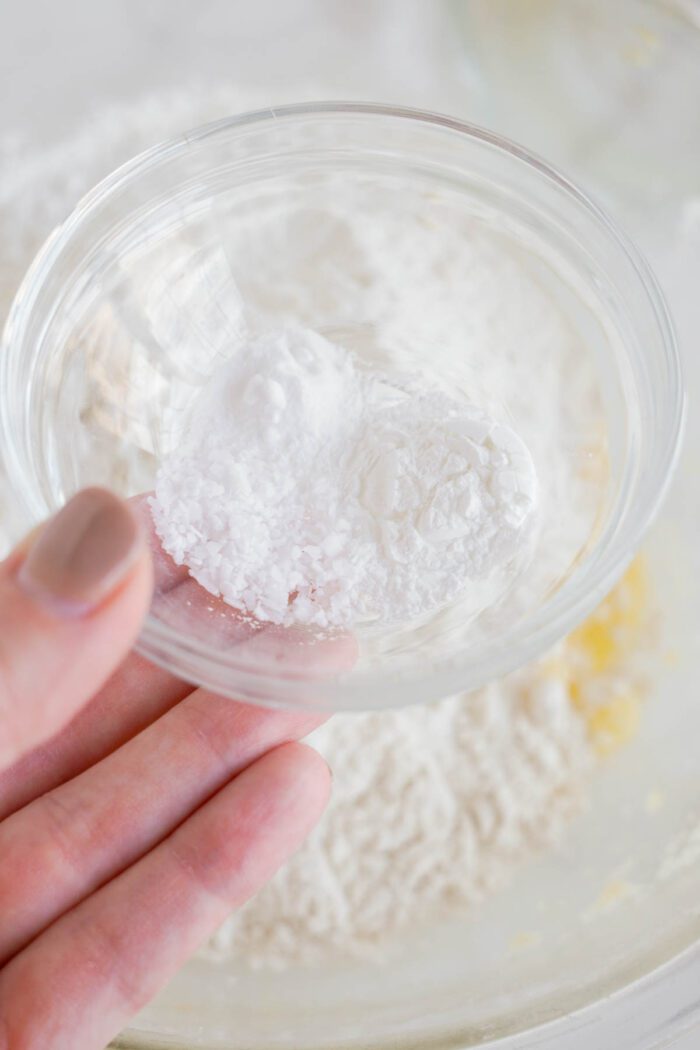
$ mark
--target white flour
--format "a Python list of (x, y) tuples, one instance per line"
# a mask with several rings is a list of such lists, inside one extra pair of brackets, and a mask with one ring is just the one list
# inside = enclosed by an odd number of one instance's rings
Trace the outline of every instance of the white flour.
[(310, 330), (298, 328), (270, 332), (240, 345), (227, 363), (217, 368), (188, 416), (177, 446), (160, 467), (151, 509), (164, 548), (208, 590), (264, 622), (336, 627), (373, 619), (388, 624), (410, 620), (444, 606), (472, 581), (511, 560), (524, 543), (535, 507), (536, 481), (532, 459), (515, 433), (477, 408), (448, 396), (420, 376), (360, 371), (349, 353)]
[[(364, 951), (382, 943), (396, 930), (469, 905), (509, 878), (515, 865), (555, 838), (577, 805), (591, 758), (582, 721), (561, 689), (536, 665), (469, 698), (454, 698), (428, 708), (332, 719), (314, 738), (335, 769), (334, 796), (330, 811), (309, 843), (258, 897), (226, 924), (210, 949), (223, 958), (249, 959), (271, 965), (321, 957), (334, 947), (343, 952)], [(565, 564), (590, 529), (585, 488), (575, 486), (561, 450), (579, 448), (590, 382), (576, 342), (535, 285), (526, 283), (515, 263), (505, 263), (494, 246), (445, 219), (418, 258), (399, 250), (390, 269), (385, 267), (387, 241), (411, 241), (400, 213), (392, 224), (378, 225), (370, 214), (361, 229), (351, 228), (346, 215), (327, 209), (315, 224), (318, 242), (315, 258), (289, 260), (295, 242), (272, 216), (268, 228), (239, 229), (239, 256), (247, 263), (235, 279), (268, 325), (317, 324), (319, 308), (334, 317), (341, 302), (349, 320), (366, 317), (381, 329), (385, 346), (402, 346), (402, 361), (381, 360), (379, 367), (415, 370), (411, 341), (420, 344), (438, 316), (446, 362), (457, 362), (460, 385), (496, 416), (505, 401), (541, 472), (542, 540)], [(151, 99), (103, 116), (70, 141), (46, 152), (13, 157), (0, 178), (0, 308), (4, 312), (34, 251), (86, 189), (135, 152), (180, 129), (264, 102), (235, 90)], [(98, 462), (111, 465), (101, 480), (126, 485), (152, 477), (151, 459), (132, 448)], [(301, 279), (284, 301), (271, 299), (269, 277), (254, 265), (261, 246), (283, 271), (295, 268)], [(308, 267), (327, 274), (325, 301), (313, 303), (302, 293)], [(463, 360), (456, 335), (468, 327), (484, 354), (476, 367)], [(126, 389), (107, 390), (94, 375), (86, 406), (105, 398), (124, 399)], [(495, 264), (508, 285), (509, 312), (486, 278)], [(333, 278), (338, 257), (356, 256), (356, 280)], [(438, 310), (431, 301), (436, 281), (428, 279), (437, 265), (443, 273)], [(10, 532), (12, 500), (5, 493), (2, 525)], [(151, 397), (143, 402), (143, 412), (160, 410)], [(506, 346), (510, 360), (498, 356)], [(533, 376), (532, 354), (539, 364)]]
[(294, 962), (317, 963), (333, 952), (367, 956), (385, 948), (392, 935), (465, 910), (512, 878), (515, 866), (536, 851), (553, 844), (580, 807), (591, 758), (582, 721), (573, 710), (564, 687), (533, 666), (468, 697), (455, 697), (427, 707), (377, 714), (336, 716), (310, 738), (334, 770), (334, 789), (329, 810), (307, 844), (251, 903), (230, 917), (208, 947), (207, 954), (277, 968)]

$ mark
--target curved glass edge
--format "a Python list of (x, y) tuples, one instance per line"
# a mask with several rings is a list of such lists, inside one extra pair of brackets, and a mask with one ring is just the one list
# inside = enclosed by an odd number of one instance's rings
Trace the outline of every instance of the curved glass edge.
[[(411, 678), (411, 702), (417, 703), (442, 695), (475, 688), (539, 656), (586, 617), (616, 583), (661, 507), (678, 461), (685, 416), (685, 399), (681, 359), (668, 308), (653, 272), (634, 244), (609, 216), (575, 184), (540, 157), (521, 146), (486, 129), (449, 116), (411, 108), (369, 103), (325, 101), (265, 108), (213, 122), (155, 146), (124, 163), (84, 196), (63, 224), (49, 236), (22, 283), (10, 311), (2, 341), (5, 351), (11, 339), (21, 339), (42, 282), (67, 241), (104, 199), (151, 168), (213, 136), (234, 131), (243, 126), (307, 117), (365, 115), (417, 122), (478, 140), (525, 163), (574, 198), (620, 247), (633, 266), (653, 306), (666, 352), (666, 367), (669, 380), (669, 425), (666, 441), (657, 454), (658, 483), (653, 496), (644, 502), (644, 509), (623, 537), (617, 538), (593, 568), (584, 593), (573, 599), (566, 585), (539, 617), (535, 617), (526, 637), (507, 638), (499, 651), (469, 665), (469, 674), (460, 666), (434, 665), (424, 679)], [(221, 653), (199, 643), (186, 653), (178, 636), (149, 615), (139, 641), (139, 650), (155, 662), (190, 678), (198, 684), (257, 703), (300, 706), (298, 700), (289, 701), (289, 686), (283, 679), (240, 671), (222, 658)], [(0, 413), (0, 426), (8, 472), (35, 522), (49, 512), (36, 493), (32, 499), (26, 490), (26, 479), (16, 453), (6, 406)], [(333, 681), (334, 701), (331, 706), (317, 680), (305, 683), (312, 709), (360, 710), (357, 698), (366, 695), (366, 682), (356, 679), (352, 687)], [(382, 708), (407, 705), (405, 680), (383, 682)], [(0, 401), (6, 394), (11, 363), (9, 352), (0, 355)], [(220, 680), (217, 669), (226, 674), (227, 681)], [(260, 696), (262, 683), (266, 686), (264, 698)]]
[[(442, 1033), (434, 1039), (422, 1038), (418, 1043), (409, 1035), (400, 1043), (395, 1040), (374, 1043), (364, 1035), (358, 1044), (333, 1044), (333, 1050), (472, 1050), (475, 1046), (482, 1050), (590, 1050), (594, 1048), (613, 1047), (617, 1050), (661, 1050), (684, 1036), (700, 1031), (700, 944), (696, 943), (653, 970), (582, 1008), (540, 1025), (524, 1029), (517, 1033), (476, 1044), (461, 1032)], [(167, 1038), (137, 1029), (127, 1029), (109, 1045), (108, 1050), (187, 1050), (191, 1045), (188, 1039)], [(218, 1050), (221, 1045), (201, 1043), (201, 1050)], [(303, 1045), (298, 1045), (295, 1050), (304, 1050)]]

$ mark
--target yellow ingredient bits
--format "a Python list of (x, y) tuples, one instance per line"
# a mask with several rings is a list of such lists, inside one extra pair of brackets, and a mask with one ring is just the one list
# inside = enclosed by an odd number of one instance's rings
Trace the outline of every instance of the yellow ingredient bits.
[(576, 662), (589, 669), (593, 673), (598, 674), (609, 670), (635, 647), (646, 624), (648, 612), (648, 574), (642, 558), (638, 556), (631, 564), (620, 582), (587, 620), (569, 636), (567, 643)]
[(596, 614), (578, 628), (571, 640), (571, 644), (580, 650), (590, 669), (594, 673), (600, 673), (610, 668), (616, 660), (618, 653), (618, 647), (612, 631), (608, 624), (596, 618)]
[(629, 689), (620, 692), (608, 701), (593, 708), (586, 714), (586, 722), (597, 753), (602, 756), (608, 755), (628, 742), (638, 730), (640, 719), (641, 698), (636, 691)]
[(607, 755), (628, 742), (638, 729), (642, 696), (639, 686), (623, 665), (642, 645), (649, 624), (649, 586), (647, 570), (642, 558), (637, 556), (620, 582), (589, 618), (569, 636), (565, 643), (563, 661), (567, 670), (560, 676), (566, 681), (572, 705), (582, 714), (596, 752), (602, 756)]

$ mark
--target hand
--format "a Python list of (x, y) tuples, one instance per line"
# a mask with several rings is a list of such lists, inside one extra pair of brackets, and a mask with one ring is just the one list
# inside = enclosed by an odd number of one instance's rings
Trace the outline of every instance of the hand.
[(82, 492), (0, 565), (0, 1050), (100, 1050), (234, 908), (253, 895), (303, 839), (323, 810), (329, 791), (329, 772), (319, 755), (297, 741), (318, 723), (311, 715), (254, 708), (195, 689), (129, 652), (150, 601), (153, 563), (133, 509), (101, 489)]

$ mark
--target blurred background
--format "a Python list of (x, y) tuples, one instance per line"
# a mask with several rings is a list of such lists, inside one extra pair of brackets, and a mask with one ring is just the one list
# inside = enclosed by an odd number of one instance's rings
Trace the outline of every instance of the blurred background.
[[(237, 109), (326, 97), (392, 102), (442, 111), (490, 127), (524, 144), (563, 169), (609, 209), (646, 252), (666, 292), (681, 341), (692, 404), (700, 385), (700, 294), (700, 0), (254, 0), (98, 0), (26, 0), (0, 3), (0, 324), (24, 269), (41, 242), (90, 184), (144, 145), (133, 118), (134, 104), (149, 114), (144, 128), (161, 127), (158, 139)], [(692, 412), (680, 478), (651, 540), (659, 548), (678, 548), (680, 534), (694, 535), (700, 513), (700, 422)], [(694, 619), (685, 615), (684, 628), (697, 636), (697, 607)], [(65, 175), (68, 154), (75, 157), (74, 179)], [(698, 567), (697, 551), (677, 563)], [(697, 1035), (690, 1034), (682, 1049), (698, 1048)], [(92, 142), (98, 144), (99, 163), (90, 161)], [(32, 222), (21, 213), (32, 208)], [(118, 134), (122, 120), (130, 130)]]
[(312, 97), (370, 99), (447, 111), (514, 137), (571, 173), (620, 214), (659, 256), (668, 248), (669, 235), (688, 238), (699, 221), (700, 160), (700, 0), (432, 0), (197, 0), (104, 0), (94, 5), (78, 0), (29, 0), (22, 4), (4, 4), (0, 16), (0, 136), (5, 164), (18, 148), (44, 147), (66, 137), (106, 106), (129, 103), (158, 93), (232, 86), (248, 90), (256, 102), (281, 103)]
[(64, 134), (106, 102), (127, 101), (152, 90), (186, 85), (229, 82), (263, 87), (276, 101), (287, 100), (291, 86), (311, 82), (340, 96), (365, 98), (380, 93), (388, 100), (433, 104), (441, 97), (442, 37), (446, 28), (443, 6), (438, 0), (265, 0), (251, 4), (242, 0), (103, 0), (95, 5), (78, 0), (32, 0), (24, 5), (4, 5), (0, 61), (9, 88), (0, 97), (0, 119), (4, 131), (52, 139)]
[(502, 129), (582, 163), (591, 149), (604, 172), (615, 174), (615, 154), (654, 165), (672, 147), (674, 176), (682, 176), (682, 162), (696, 146), (700, 129), (697, 88), (700, 84), (697, 56), (700, 10), (697, 0), (437, 0), (258, 0), (255, 5), (237, 0), (104, 0), (96, 5), (74, 0), (29, 0), (24, 4), (3, 5), (0, 62), (4, 83), (0, 98), (1, 132), (44, 142), (62, 137), (106, 103), (125, 102), (155, 90), (229, 82), (263, 88), (275, 102), (287, 101), (303, 84), (340, 97), (369, 98), (456, 110), (465, 116), (486, 117)]

